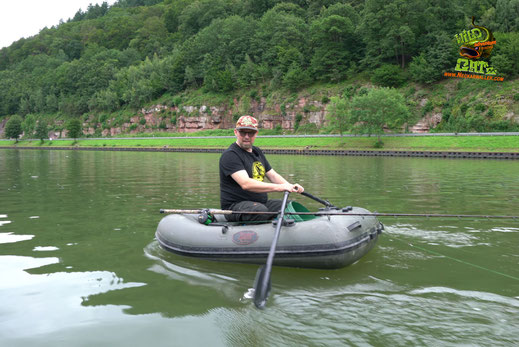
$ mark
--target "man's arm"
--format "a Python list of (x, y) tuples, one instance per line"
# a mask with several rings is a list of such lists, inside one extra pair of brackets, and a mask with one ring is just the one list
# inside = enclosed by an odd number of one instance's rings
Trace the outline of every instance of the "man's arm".
[(305, 190), (304, 189), (301, 185), (297, 184), (293, 184), (289, 183), (286, 179), (279, 174), (273, 169), (270, 169), (266, 174), (267, 178), (273, 183), (278, 184), (289, 184), (293, 186), (293, 190), (290, 191), (293, 192), (301, 193)]
[(282, 176), (278, 174), (272, 169), (266, 173), (267, 178), (271, 181), (271, 183), (258, 181), (251, 178), (247, 174), (246, 170), (241, 170), (234, 173), (231, 176), (240, 186), (242, 189), (253, 192), (258, 193), (280, 192), (287, 191), (292, 192), (296, 192), (300, 193), (304, 191), (304, 188), (298, 184), (294, 185), (286, 181)]

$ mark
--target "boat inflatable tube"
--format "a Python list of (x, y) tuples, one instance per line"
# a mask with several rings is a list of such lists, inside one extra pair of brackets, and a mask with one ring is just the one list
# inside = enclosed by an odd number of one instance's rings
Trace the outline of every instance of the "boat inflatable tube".
[[(345, 214), (320, 216), (308, 215), (287, 215), (279, 237), (273, 265), (309, 268), (339, 268), (352, 264), (368, 253), (375, 245), (384, 226), (373, 216), (354, 216)], [(214, 215), (216, 221), (207, 225), (198, 222), (198, 214), (172, 214), (165, 217), (160, 221), (156, 231), (156, 238), (162, 248), (180, 255), (212, 260), (260, 264), (265, 262), (274, 237), (277, 220), (260, 224), (226, 223), (223, 215)], [(291, 202), (287, 208), (287, 212), (307, 212), (307, 208), (296, 202)], [(350, 213), (370, 213), (367, 209), (353, 207)]]

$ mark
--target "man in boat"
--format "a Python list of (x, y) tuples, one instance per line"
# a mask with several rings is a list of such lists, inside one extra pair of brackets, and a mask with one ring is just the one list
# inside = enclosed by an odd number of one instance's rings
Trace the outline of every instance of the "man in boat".
[[(253, 146), (258, 130), (258, 121), (254, 117), (248, 115), (238, 118), (234, 132), (236, 140), (222, 155), (219, 162), (220, 178), (220, 200), (222, 209), (238, 211), (280, 212), (282, 201), (277, 199), (269, 200), (267, 193), (272, 192), (284, 192), (284, 191), (301, 193), (305, 190), (301, 185), (290, 183), (272, 168), (260, 148)], [(253, 221), (271, 219), (276, 215), (226, 214), (227, 221)], [(270, 181), (265, 183), (265, 177)]]

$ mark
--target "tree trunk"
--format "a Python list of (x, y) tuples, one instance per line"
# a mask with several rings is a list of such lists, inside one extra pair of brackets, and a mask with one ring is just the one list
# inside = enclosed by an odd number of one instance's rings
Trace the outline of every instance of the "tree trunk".
[(401, 42), (401, 68), (404, 69), (405, 67), (405, 59), (404, 44), (405, 43)]

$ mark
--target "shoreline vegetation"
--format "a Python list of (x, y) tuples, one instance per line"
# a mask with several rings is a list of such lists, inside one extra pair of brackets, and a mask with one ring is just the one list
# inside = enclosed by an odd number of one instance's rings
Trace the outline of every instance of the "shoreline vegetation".
[[(382, 138), (383, 148), (375, 148), (376, 137), (257, 137), (255, 144), (263, 149), (276, 150), (332, 150), (379, 151), (423, 151), (468, 152), (498, 152), (519, 153), (519, 136), (507, 135), (494, 136), (422, 136), (414, 137), (388, 136)], [(201, 149), (225, 149), (234, 141), (234, 137), (224, 136), (217, 137), (213, 136), (191, 137), (145, 138), (138, 137), (132, 138), (81, 139), (73, 140), (48, 140), (42, 141), (38, 140), (0, 141), (0, 148), (38, 148), (47, 149), (68, 147), (72, 149), (91, 148), (133, 148), (137, 150), (145, 148), (158, 149), (172, 148)]]

